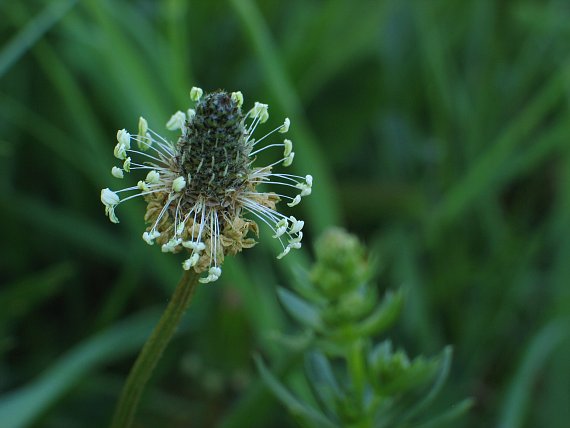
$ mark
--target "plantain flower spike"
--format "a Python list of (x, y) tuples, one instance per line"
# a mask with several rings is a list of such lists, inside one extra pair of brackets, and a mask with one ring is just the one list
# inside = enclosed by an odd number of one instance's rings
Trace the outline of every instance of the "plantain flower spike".
[[(291, 206), (298, 204), (302, 198), (310, 194), (313, 178), (272, 171), (279, 164), (287, 168), (293, 160), (292, 143), (287, 139), (282, 143), (264, 143), (273, 133), (286, 133), (291, 125), (288, 117), (274, 129), (257, 139), (252, 138), (256, 129), (269, 119), (268, 105), (257, 102), (246, 114), (242, 110), (244, 100), (242, 93), (220, 91), (204, 94), (202, 89), (194, 87), (190, 93), (191, 100), (195, 102), (194, 108), (176, 112), (166, 124), (167, 129), (181, 132), (177, 140), (173, 142), (152, 130), (144, 118), (139, 118), (139, 133), (132, 135), (124, 129), (118, 131), (114, 155), (123, 163), (112, 168), (112, 176), (123, 179), (124, 173), (142, 171), (146, 178), (134, 186), (115, 191), (106, 188), (100, 193), (106, 214), (112, 222), (119, 223), (114, 209), (121, 203), (142, 196), (147, 203), (145, 219), (148, 226), (141, 237), (149, 245), (157, 244), (163, 252), (186, 252), (188, 257), (182, 264), (183, 269), (203, 273), (200, 282), (205, 283), (216, 281), (222, 274), (221, 266), (225, 257), (254, 246), (256, 242), (252, 235), (258, 236), (258, 221), (266, 224), (273, 232), (273, 237), (281, 243), (282, 251), (277, 257), (282, 257), (301, 246), (303, 221), (277, 211), (276, 205), (282, 198)], [(253, 165), (259, 152), (275, 147), (281, 155), (278, 161), (258, 168)], [(276, 191), (264, 191), (257, 188), (267, 186), (296, 191), (295, 196)]]

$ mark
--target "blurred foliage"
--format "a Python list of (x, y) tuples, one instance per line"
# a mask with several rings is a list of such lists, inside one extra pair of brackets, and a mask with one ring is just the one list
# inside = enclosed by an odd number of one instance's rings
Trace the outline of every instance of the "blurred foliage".
[[(293, 172), (315, 176), (314, 194), (293, 215), (306, 219), (307, 243), (330, 225), (341, 224), (358, 234), (374, 252), (380, 265), (378, 284), (402, 285), (406, 298), (398, 328), (392, 334), (396, 349), (404, 348), (412, 355), (434, 355), (447, 344), (454, 345), (454, 364), (433, 411), (470, 395), (476, 405), (455, 426), (545, 427), (564, 428), (570, 418), (570, 287), (570, 123), (569, 110), (570, 9), (566, 0), (389, 0), (197, 1), (175, 0), (29, 0), (0, 2), (0, 207), (3, 243), (0, 261), (0, 418), (3, 427), (102, 427), (108, 422), (116, 397), (137, 350), (179, 277), (179, 263), (141, 242), (143, 204), (121, 205), (121, 225), (108, 224), (99, 201), (99, 190), (111, 184), (112, 149), (117, 128), (134, 128), (141, 114), (152, 124), (166, 123), (172, 112), (187, 106), (188, 88), (242, 90), (247, 102), (268, 102), (272, 124), (289, 115), (297, 156)], [(306, 252), (276, 263), (269, 233), (262, 233), (263, 244), (226, 263), (222, 281), (199, 290), (186, 324), (165, 355), (144, 400), (137, 426), (294, 427), (257, 375), (250, 354), (256, 349), (279, 377), (295, 372), (302, 358), (269, 338), (277, 331), (287, 331), (291, 322), (279, 309), (275, 284), (291, 285), (290, 266), (307, 266)]]
[[(411, 361), (403, 349), (394, 351), (390, 338), (374, 344), (373, 338), (383, 333), (394, 322), (402, 307), (402, 293), (386, 294), (379, 302), (376, 287), (369, 279), (374, 271), (367, 261), (364, 248), (355, 236), (333, 227), (316, 241), (316, 260), (311, 272), (298, 282), (294, 293), (283, 289), (279, 292), (280, 301), (289, 314), (299, 322), (304, 329), (304, 336), (298, 340), (280, 338), (283, 343), (304, 343), (306, 383), (312, 394), (296, 397), (270, 372), (260, 358), (256, 360), (261, 375), (273, 392), (283, 403), (302, 426), (313, 427), (381, 428), (438, 427), (453, 421), (470, 407), (472, 401), (466, 400), (452, 406), (451, 410), (428, 421), (422, 420), (422, 414), (437, 396), (449, 373), (452, 352), (447, 348), (438, 359), (420, 356)], [(318, 402), (318, 410), (307, 403)], [(298, 346), (290, 346), (296, 352)]]

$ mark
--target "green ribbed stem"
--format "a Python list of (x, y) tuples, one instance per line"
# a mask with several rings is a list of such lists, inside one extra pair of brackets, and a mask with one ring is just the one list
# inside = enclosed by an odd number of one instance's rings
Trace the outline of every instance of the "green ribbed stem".
[(170, 341), (190, 303), (197, 287), (199, 275), (192, 271), (185, 271), (177, 286), (167, 307), (160, 320), (142, 349), (129, 374), (116, 407), (114, 416), (110, 428), (130, 428), (143, 391), (166, 347)]

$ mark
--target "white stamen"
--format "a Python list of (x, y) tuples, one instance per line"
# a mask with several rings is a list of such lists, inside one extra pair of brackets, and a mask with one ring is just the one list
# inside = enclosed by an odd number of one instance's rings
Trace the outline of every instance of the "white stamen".
[(196, 87), (192, 87), (191, 91), (190, 92), (190, 97), (192, 101), (199, 101), (203, 94), (203, 90), (200, 88)]
[(277, 259), (281, 259), (285, 256), (290, 252), (290, 248), (291, 247), (287, 246), (282, 253), (280, 253), (277, 257)]
[(236, 91), (238, 92), (232, 92), (231, 95), (231, 99), (235, 102), (236, 102), (238, 108), (242, 106), (244, 101), (243, 95), (241, 91)]
[(176, 229), (176, 233), (177, 235), (181, 235), (183, 232), (185, 228), (185, 223), (181, 222), (177, 225)]
[(117, 143), (117, 144), (114, 149), (114, 156), (118, 159), (122, 160), (126, 159), (126, 149), (125, 145), (121, 143)]
[(304, 225), (304, 221), (300, 220), (298, 220), (294, 217), (290, 215), (289, 219), (291, 223), (291, 227), (289, 231), (290, 234), (295, 234), (301, 231)]
[(160, 175), (157, 171), (153, 170), (152, 170), (147, 174), (146, 178), (146, 182), (149, 184), (158, 184), (160, 181)]
[(284, 157), (288, 157), (291, 153), (293, 148), (292, 141), (288, 139), (285, 139), (284, 142)]
[(208, 272), (208, 277), (199, 279), (199, 282), (203, 283), (207, 283), (216, 281), (221, 275), (221, 269), (218, 267), (210, 267), (210, 268)]
[(284, 123), (279, 130), (279, 133), (284, 133), (288, 132), (288, 131), (290, 127), (290, 119), (288, 118), (286, 118), (284, 122)]
[(186, 248), (191, 249), (196, 252), (199, 253), (203, 251), (206, 247), (204, 243), (200, 242), (186, 241), (181, 244)]
[(127, 129), (122, 129), (117, 132), (117, 140), (120, 144), (124, 145), (127, 150), (130, 149), (130, 140), (131, 136), (130, 135), (126, 130)]
[(312, 191), (311, 186), (305, 183), (300, 183), (295, 186), (295, 187), (301, 190), (300, 196), (302, 197), (310, 195)]
[(176, 248), (182, 241), (180, 238), (171, 238), (167, 243), (163, 244), (161, 248), (162, 252), (174, 252)]
[(295, 154), (295, 152), (291, 152), (285, 159), (283, 162), (283, 166), (287, 167), (291, 165), (293, 161)]
[(150, 190), (150, 189), (145, 181), (140, 180), (139, 182), (138, 180), (137, 186), (141, 191), (145, 192)]
[(119, 204), (120, 200), (119, 196), (108, 188), (106, 188), (101, 190), (101, 199), (102, 203), (106, 206), (115, 206)]
[(122, 169), (115, 166), (113, 166), (111, 172), (112, 175), (117, 178), (121, 178), (122, 179), (124, 177)]
[(281, 236), (287, 231), (288, 225), (287, 219), (283, 218), (275, 224), (275, 230), (276, 232), (274, 236), (273, 234), (273, 238), (276, 238)]
[(183, 262), (183, 269), (188, 270), (196, 265), (199, 260), (200, 256), (198, 254), (194, 253), (192, 256)]
[(293, 200), (289, 203), (286, 204), (290, 207), (292, 207), (300, 203), (301, 199), (301, 195), (296, 195)]
[(268, 111), (268, 105), (263, 103), (255, 102), (254, 106), (250, 112), (251, 115), (258, 118), (259, 123), (264, 123), (268, 120), (269, 116)]
[(180, 176), (179, 177), (172, 181), (172, 188), (175, 192), (179, 192), (183, 189), (184, 189), (186, 185), (186, 181), (184, 177)]
[(107, 188), (101, 190), (101, 200), (105, 207), (105, 213), (109, 218), (111, 222), (116, 223), (120, 223), (114, 212), (114, 208), (120, 203), (120, 199), (118, 195), (114, 192)]
[(166, 124), (166, 129), (171, 130), (182, 129), (184, 126), (186, 119), (186, 115), (181, 111), (177, 111), (170, 119)]
[(139, 119), (138, 130), (138, 134), (139, 138), (137, 138), (137, 143), (140, 150), (146, 150), (150, 147), (152, 143), (152, 139), (148, 133), (148, 123), (145, 118), (141, 116)]
[(142, 236), (142, 238), (148, 245), (152, 245), (154, 244), (154, 240), (160, 236), (160, 233), (157, 231), (155, 230), (150, 232), (144, 232)]

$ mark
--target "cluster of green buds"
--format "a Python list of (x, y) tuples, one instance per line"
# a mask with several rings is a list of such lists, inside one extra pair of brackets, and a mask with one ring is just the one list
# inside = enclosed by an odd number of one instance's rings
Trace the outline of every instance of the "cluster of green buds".
[[(110, 174), (121, 180), (126, 173), (139, 170), (147, 175), (135, 185), (116, 191), (106, 188), (101, 191), (101, 198), (106, 214), (113, 223), (119, 223), (114, 209), (122, 203), (137, 197), (143, 197), (147, 203), (145, 218), (148, 226), (141, 238), (149, 245), (159, 244), (163, 252), (171, 253), (186, 252), (188, 257), (182, 264), (183, 269), (207, 274), (199, 280), (204, 283), (216, 281), (221, 276), (221, 266), (225, 256), (234, 254), (255, 244), (254, 236), (258, 235), (258, 221), (268, 225), (283, 249), (278, 258), (301, 246), (303, 221), (277, 211), (276, 204), (284, 199), (290, 207), (297, 205), (302, 198), (311, 194), (313, 179), (311, 175), (302, 176), (272, 171), (276, 165), (290, 166), (295, 155), (291, 139), (267, 144), (268, 138), (276, 133), (283, 134), (289, 131), (290, 121), (287, 117), (284, 122), (259, 138), (253, 138), (256, 128), (269, 120), (268, 105), (257, 102), (246, 112), (241, 111), (244, 101), (242, 93), (220, 91), (204, 94), (201, 88), (193, 87), (189, 97), (196, 104), (185, 112), (177, 111), (165, 125), (168, 130), (181, 132), (178, 139), (173, 142), (150, 129), (145, 118), (140, 118), (137, 134), (132, 135), (125, 129), (118, 130), (114, 156), (121, 161), (121, 166), (114, 166)], [(283, 154), (272, 164), (260, 167), (253, 167), (257, 154), (269, 148), (281, 150)], [(279, 187), (286, 190), (294, 189), (297, 194), (292, 196), (284, 192), (259, 190), (260, 186)]]
[[(278, 296), (285, 309), (304, 329), (303, 335), (295, 340), (288, 338), (281, 340), (298, 350), (299, 344), (303, 344), (306, 380), (310, 388), (294, 394), (271, 373), (258, 357), (257, 362), (260, 373), (272, 391), (300, 422), (302, 426), (338, 428), (409, 427), (421, 423), (429, 412), (428, 405), (438, 393), (448, 374), (452, 353), (448, 347), (438, 356), (431, 358), (418, 357), (411, 360), (403, 350), (395, 349), (389, 339), (376, 343), (376, 338), (385, 332), (396, 320), (403, 305), (403, 292), (387, 292), (381, 299), (375, 286), (371, 282), (372, 270), (364, 248), (357, 238), (340, 229), (332, 229), (323, 235), (316, 243), (316, 262), (310, 272), (300, 275), (293, 291), (279, 289)], [(469, 407), (470, 403), (468, 399), (447, 413), (435, 416), (434, 423), (457, 416)], [(319, 409), (308, 403), (319, 403)]]

